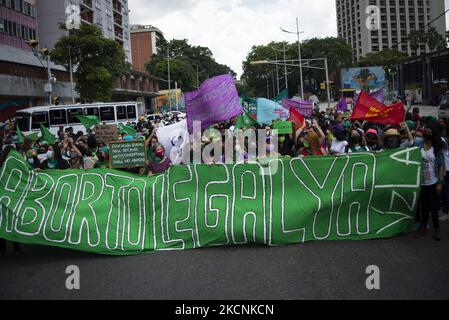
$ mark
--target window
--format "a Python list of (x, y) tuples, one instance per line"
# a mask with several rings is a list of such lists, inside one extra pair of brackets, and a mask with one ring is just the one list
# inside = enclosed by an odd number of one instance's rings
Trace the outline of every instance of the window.
[(87, 108), (84, 110), (84, 114), (87, 116), (97, 116), (98, 118), (99, 114), (98, 108), (94, 107), (90, 107), (92, 108)]
[(0, 32), (5, 32), (4, 20), (1, 16), (0, 19)]
[(79, 124), (80, 122), (77, 116), (81, 116), (83, 115), (83, 111), (81, 108), (77, 108), (75, 109), (68, 109), (67, 112), (68, 124)]
[(117, 118), (118, 122), (120, 120), (125, 120), (127, 119), (126, 108), (125, 106), (117, 106)]
[(41, 123), (46, 127), (48, 128), (49, 127), (48, 118), (48, 112), (37, 112), (32, 115), (32, 130), (36, 129), (40, 129), (40, 123)]
[(21, 131), (30, 131), (30, 115), (25, 113), (21, 114), (19, 113), (16, 114), (15, 120), (17, 124)]
[(127, 106), (127, 116), (129, 120), (133, 119), (137, 119), (137, 117), (136, 106), (132, 105), (128, 105), (130, 106)]
[(102, 122), (111, 121), (115, 121), (115, 116), (114, 107), (104, 107), (100, 108), (100, 119)]
[(49, 114), (50, 116), (50, 125), (53, 126), (67, 125), (67, 117), (66, 110), (50, 110)]

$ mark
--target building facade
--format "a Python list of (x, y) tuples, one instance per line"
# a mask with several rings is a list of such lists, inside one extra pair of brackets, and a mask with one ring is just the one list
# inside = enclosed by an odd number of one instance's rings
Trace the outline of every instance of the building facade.
[(410, 43), (407, 39), (409, 34), (414, 30), (424, 29), (428, 25), (435, 27), (444, 37), (446, 33), (446, 24), (444, 12), (445, 8), (444, 0), (336, 0), (338, 32), (338, 36), (346, 40), (353, 48), (353, 58), (355, 62), (370, 52), (378, 52), (389, 48), (407, 53), (410, 56), (425, 54), (430, 52), (428, 46), (423, 45), (415, 51), (411, 48)]
[(128, 0), (37, 0), (38, 21), (39, 29), (39, 42), (51, 50), (60, 37), (65, 33), (58, 28), (58, 24), (66, 22), (66, 11), (68, 6), (73, 4), (79, 6), (81, 19), (82, 23), (94, 24), (102, 29), (104, 37), (117, 41), (124, 49), (127, 62), (132, 63), (130, 32), (129, 34), (129, 15)]
[[(38, 28), (36, 0), (0, 0), (0, 122), (5, 121), (14, 114), (17, 110), (37, 105), (42, 105), (47, 103), (44, 87), (48, 80), (48, 75), (46, 67), (46, 61), (41, 60), (33, 54), (32, 50), (27, 41), (37, 38)], [(53, 95), (60, 97), (61, 101), (71, 102), (72, 92), (71, 88), (70, 77), (63, 67), (50, 64), (51, 72), (57, 81), (53, 85)]]
[(131, 37), (132, 62), (134, 69), (144, 72), (146, 71), (145, 65), (150, 61), (153, 54), (157, 54), (158, 50), (157, 46), (157, 42), (164, 37), (162, 31), (157, 28), (150, 25), (132, 25), (130, 29)]

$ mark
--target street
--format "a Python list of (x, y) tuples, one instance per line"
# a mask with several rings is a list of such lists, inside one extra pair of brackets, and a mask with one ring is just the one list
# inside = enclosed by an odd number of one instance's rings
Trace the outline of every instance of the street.
[[(306, 244), (272, 248), (257, 246), (227, 247), (186, 251), (159, 252), (127, 257), (106, 257), (48, 247), (23, 245), (23, 253), (19, 256), (8, 255), (0, 258), (0, 299), (146, 299), (159, 300), (172, 299), (239, 300), (280, 299), (284, 300), (309, 299), (449, 299), (449, 223), (442, 224), (443, 242), (434, 242), (429, 234), (425, 239), (415, 239), (410, 235), (383, 240), (367, 241), (310, 242)], [(80, 268), (81, 290), (70, 291), (66, 289), (66, 267), (74, 264)], [(380, 268), (380, 290), (367, 290), (365, 284), (367, 277), (366, 270), (371, 264)]]

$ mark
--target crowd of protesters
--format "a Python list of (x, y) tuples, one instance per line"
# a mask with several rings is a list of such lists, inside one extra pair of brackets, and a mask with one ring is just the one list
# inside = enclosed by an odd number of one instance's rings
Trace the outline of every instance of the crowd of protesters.
[[(388, 126), (366, 122), (350, 121), (350, 113), (340, 113), (335, 111), (323, 112), (317, 110), (301, 124), (293, 123), (293, 130), (291, 134), (278, 135), (279, 142), (277, 155), (272, 144), (268, 143), (265, 156), (288, 157), (335, 156), (353, 153), (374, 152), (402, 148), (417, 147), (421, 148), (423, 159), (422, 191), (416, 216), (417, 228), (416, 237), (424, 237), (428, 229), (429, 216), (431, 217), (433, 228), (433, 237), (436, 241), (441, 240), (439, 221), (449, 219), (449, 170), (448, 123), (446, 119), (437, 119), (430, 117), (421, 117), (419, 109), (415, 108), (412, 113), (407, 113), (406, 121), (400, 125)], [(12, 125), (5, 129), (1, 143), (0, 169), (12, 150), (20, 152), (32, 168), (39, 171), (51, 169), (55, 170), (109, 168), (109, 146), (97, 142), (95, 134), (88, 130), (86, 135), (82, 132), (74, 133), (72, 129), (61, 127), (57, 135), (56, 143), (51, 144), (43, 140), (33, 141), (26, 137), (20, 145), (17, 133)], [(165, 172), (172, 164), (170, 158), (166, 153), (164, 146), (160, 144), (156, 135), (158, 128), (178, 122), (178, 115), (167, 114), (154, 121), (141, 117), (137, 123), (128, 123), (137, 133), (134, 137), (124, 132), (120, 134), (119, 141), (145, 140), (148, 154), (147, 166), (141, 170), (129, 169), (129, 171), (150, 176)], [(236, 119), (213, 126), (225, 137), (227, 130), (234, 130)], [(251, 146), (247, 143), (242, 146), (234, 144), (235, 152), (243, 152), (245, 161), (250, 158), (250, 153), (257, 145)], [(242, 130), (253, 129), (264, 129), (267, 133), (267, 143), (272, 140), (272, 126), (258, 126), (248, 128), (243, 126)], [(214, 139), (202, 139), (201, 149)], [(0, 253), (5, 252), (5, 242), (0, 239)], [(205, 162), (211, 164), (216, 163), (212, 158)], [(14, 244), (14, 250), (19, 251), (19, 244)], [(192, 145), (192, 153), (196, 145)]]

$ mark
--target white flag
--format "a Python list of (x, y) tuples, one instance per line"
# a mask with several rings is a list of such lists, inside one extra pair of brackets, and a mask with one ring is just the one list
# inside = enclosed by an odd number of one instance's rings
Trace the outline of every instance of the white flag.
[[(172, 163), (175, 164), (182, 164), (180, 163), (188, 164), (190, 157), (190, 144), (189, 133), (187, 125), (187, 120), (183, 120), (183, 121), (167, 126), (157, 129), (157, 136), (160, 144), (164, 146), (167, 155), (169, 155)], [(186, 161), (183, 161), (185, 157)]]

